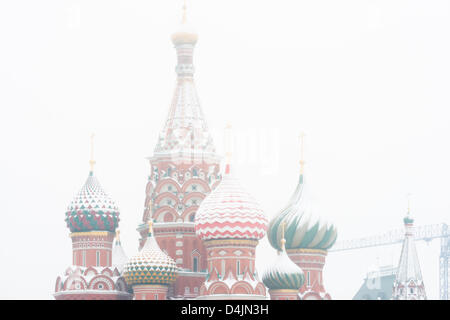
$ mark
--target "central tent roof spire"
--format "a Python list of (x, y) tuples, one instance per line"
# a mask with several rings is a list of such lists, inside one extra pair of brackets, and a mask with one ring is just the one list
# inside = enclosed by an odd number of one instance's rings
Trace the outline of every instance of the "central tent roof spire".
[(176, 31), (172, 34), (171, 38), (175, 48), (177, 56), (177, 64), (175, 70), (177, 75), (176, 86), (169, 111), (164, 128), (160, 134), (158, 142), (154, 150), (154, 154), (153, 159), (170, 159), (176, 163), (185, 163), (209, 161), (209, 160), (216, 161), (218, 160), (213, 143), (212, 138), (209, 132), (197, 93), (194, 81), (194, 74), (195, 70), (193, 60), (194, 50), (199, 36), (187, 22), (186, 1), (182, 8), (182, 20)]
[(303, 176), (304, 171), (304, 167), (305, 163), (304, 158), (304, 137), (307, 135), (303, 132), (301, 132), (300, 135), (300, 145), (301, 143), (300, 149), (301, 147), (300, 156), (300, 162), (299, 160), (300, 166), (300, 174), (302, 174)]

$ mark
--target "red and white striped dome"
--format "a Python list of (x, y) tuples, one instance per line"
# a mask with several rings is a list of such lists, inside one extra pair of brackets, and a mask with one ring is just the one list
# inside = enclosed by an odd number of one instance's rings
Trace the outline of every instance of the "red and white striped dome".
[(208, 195), (202, 202), (196, 214), (195, 223), (195, 229), (197, 234), (202, 240), (223, 239), (251, 239), (258, 240), (264, 237), (267, 229), (268, 220), (257, 201), (241, 187), (238, 181), (231, 174), (226, 174), (217, 188)]

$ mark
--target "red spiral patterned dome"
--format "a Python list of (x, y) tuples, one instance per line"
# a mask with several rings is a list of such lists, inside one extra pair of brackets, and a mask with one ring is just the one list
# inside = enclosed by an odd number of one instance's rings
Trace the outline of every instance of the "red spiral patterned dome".
[(223, 239), (251, 239), (258, 240), (264, 237), (267, 229), (268, 219), (260, 207), (259, 203), (248, 193), (242, 188), (237, 179), (230, 174), (225, 174), (221, 182), (213, 192), (203, 200), (197, 212), (195, 222), (195, 229), (197, 234), (202, 240)]

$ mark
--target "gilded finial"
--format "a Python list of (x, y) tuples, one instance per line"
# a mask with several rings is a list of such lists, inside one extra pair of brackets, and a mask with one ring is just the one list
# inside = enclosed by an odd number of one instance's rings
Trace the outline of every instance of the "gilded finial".
[(151, 236), (153, 232), (153, 222), (151, 218), (148, 222), (148, 235)]
[(300, 173), (303, 174), (304, 172), (304, 167), (305, 163), (304, 158), (304, 138), (306, 134), (303, 132), (301, 132), (300, 137), (300, 145), (301, 143), (300, 149), (301, 147), (300, 154), (300, 162), (299, 160), (300, 166)]
[(187, 9), (186, 0), (184, 0), (183, 6), (182, 9), (182, 24), (186, 24), (187, 20), (187, 15), (186, 13)]
[(120, 243), (120, 230), (117, 229), (116, 232), (116, 236), (115, 236), (117, 244), (118, 243)]
[(90, 144), (90, 162), (89, 160), (90, 168), (90, 172), (93, 173), (94, 169), (94, 164), (95, 166), (96, 162), (94, 159), (94, 139), (95, 135), (96, 134), (92, 133), (90, 139), (91, 139)]
[(225, 128), (224, 131), (224, 145), (226, 160), (226, 173), (229, 173), (230, 169), (232, 154), (232, 147), (231, 145), (232, 135), (231, 133), (232, 127), (230, 123), (228, 123)]
[(285, 245), (286, 241), (285, 236), (285, 228), (286, 222), (283, 221), (281, 224), (281, 250), (284, 251), (285, 249)]
[(407, 210), (407, 214), (409, 217), (410, 213), (410, 208), (411, 210), (410, 205), (410, 201), (411, 193), (408, 193), (407, 196), (407, 201), (408, 205)]

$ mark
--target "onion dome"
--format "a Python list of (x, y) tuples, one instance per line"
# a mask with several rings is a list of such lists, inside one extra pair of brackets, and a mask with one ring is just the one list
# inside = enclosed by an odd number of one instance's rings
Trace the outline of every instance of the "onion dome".
[(302, 155), (301, 166), (301, 172), (296, 190), (290, 199), (286, 207), (270, 221), (269, 225), (268, 236), (270, 244), (279, 251), (281, 249), (279, 245), (281, 237), (281, 225), (286, 222), (286, 232), (285, 236), (286, 242), (286, 249), (311, 249), (328, 250), (335, 243), (337, 236), (337, 228), (332, 224), (322, 219), (313, 213), (309, 204), (309, 199), (304, 177), (303, 170), (304, 161)]
[(239, 182), (230, 172), (229, 165), (227, 165), (226, 172), (218, 186), (203, 200), (196, 214), (195, 223), (196, 234), (203, 240), (222, 239), (249, 239), (258, 240), (264, 237), (267, 229), (267, 225), (268, 221), (258, 202), (248, 193), (242, 188)]
[(111, 198), (106, 193), (95, 176), (94, 175), (93, 169), (95, 162), (93, 159), (93, 145), (91, 140), (91, 158), (90, 163), (91, 169), (88, 177), (85, 183), (68, 207), (66, 213), (66, 222), (71, 232), (102, 231), (107, 231), (114, 232), (118, 226), (119, 218), (119, 212), (118, 208)]
[(271, 290), (284, 290), (288, 289), (293, 290), (299, 290), (302, 286), (304, 282), (305, 278), (303, 270), (290, 259), (287, 254), (285, 248), (285, 244), (286, 240), (283, 238), (281, 241), (281, 251), (278, 251), (278, 255), (273, 265), (266, 269), (262, 277), (263, 283)]
[(180, 26), (176, 32), (172, 34), (171, 39), (175, 46), (183, 44), (188, 44), (195, 45), (198, 39), (198, 35), (197, 34), (192, 27), (187, 23), (186, 14), (186, 4), (184, 4), (183, 7), (183, 13), (182, 22)]
[(122, 246), (121, 247), (120, 234), (120, 230), (116, 230), (116, 238), (112, 251), (112, 266), (116, 268), (121, 272), (128, 261), (128, 259), (124, 250)]
[(176, 281), (178, 269), (174, 260), (162, 251), (158, 245), (153, 235), (152, 222), (149, 222), (149, 231), (148, 236), (144, 245), (138, 254), (132, 257), (125, 266), (123, 271), (123, 275), (128, 285), (133, 286), (133, 285), (156, 284), (169, 285)]

